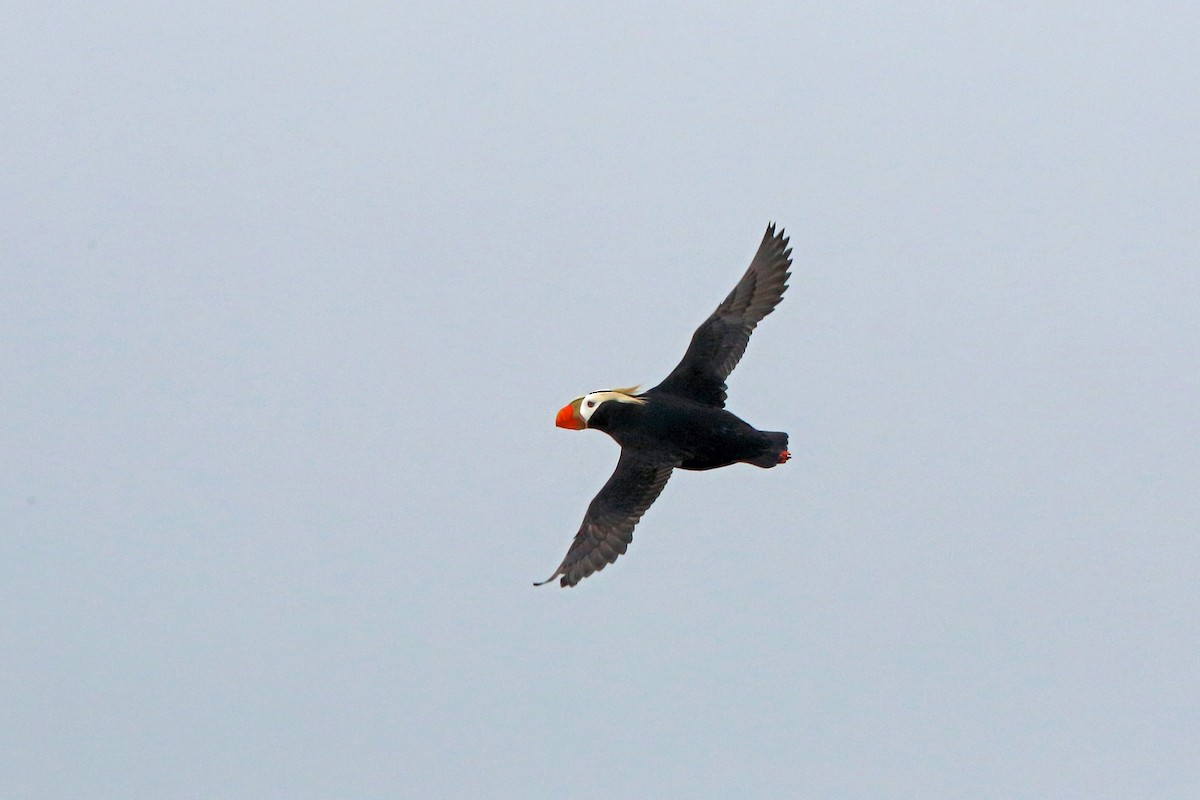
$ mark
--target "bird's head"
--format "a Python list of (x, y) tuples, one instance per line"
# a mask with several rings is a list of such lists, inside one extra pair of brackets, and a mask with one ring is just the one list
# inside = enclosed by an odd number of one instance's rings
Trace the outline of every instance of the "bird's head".
[(644, 404), (647, 400), (633, 394), (638, 386), (619, 389), (596, 391), (574, 399), (557, 412), (556, 421), (558, 427), (576, 430), (586, 429), (594, 413), (606, 402)]

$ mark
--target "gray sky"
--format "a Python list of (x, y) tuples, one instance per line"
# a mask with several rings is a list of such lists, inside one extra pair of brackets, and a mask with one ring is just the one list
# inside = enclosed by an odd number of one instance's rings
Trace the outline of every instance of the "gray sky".
[[(0, 298), (0, 794), (16, 798), (771, 798), (1192, 798), (1200, 796), (1200, 53), (1197, 3), (777, 4), (434, 5), (26, 4), (7, 11), (0, 49)], [(553, 571), (618, 452), (607, 436), (554, 429), (555, 410), (585, 390), (659, 381), (745, 267), (770, 219), (791, 233), (796, 273), (782, 307), (761, 325), (731, 383), (730, 408), (760, 428), (789, 430), (796, 458), (785, 467), (678, 474), (638, 528), (630, 555), (573, 591), (529, 586)]]

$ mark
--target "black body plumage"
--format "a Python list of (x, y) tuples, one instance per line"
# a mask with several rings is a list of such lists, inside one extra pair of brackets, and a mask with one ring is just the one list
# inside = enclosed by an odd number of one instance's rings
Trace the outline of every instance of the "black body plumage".
[(569, 412), (577, 423), (562, 426), (595, 428), (609, 434), (622, 448), (615, 472), (593, 500), (563, 562), (545, 583), (559, 577), (561, 586), (572, 586), (626, 552), (636, 523), (661, 492), (674, 469), (707, 470), (743, 462), (768, 469), (789, 459), (787, 433), (760, 431), (723, 408), (727, 397), (726, 379), (742, 357), (755, 326), (778, 305), (787, 286), (791, 262), (787, 236), (769, 226), (754, 258), (735, 288), (695, 332), (682, 360), (661, 383), (636, 397), (623, 390), (588, 394), (560, 411), (560, 419)]
[(768, 467), (776, 465), (781, 452), (787, 449), (787, 434), (759, 431), (727, 410), (702, 404), (661, 391), (651, 390), (640, 396), (647, 401), (643, 404), (607, 402), (599, 406), (587, 426), (607, 433), (620, 445), (656, 455), (685, 470), (707, 470), (742, 462)]

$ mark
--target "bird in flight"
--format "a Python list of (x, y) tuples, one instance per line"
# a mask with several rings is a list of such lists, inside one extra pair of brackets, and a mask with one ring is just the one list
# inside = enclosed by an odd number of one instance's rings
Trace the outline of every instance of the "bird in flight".
[(791, 262), (788, 238), (771, 223), (749, 267), (730, 294), (696, 330), (680, 363), (660, 384), (638, 395), (637, 387), (596, 391), (574, 399), (557, 413), (556, 426), (573, 430), (596, 429), (609, 434), (622, 448), (614, 473), (593, 499), (563, 561), (549, 578), (533, 585), (540, 586), (559, 578), (561, 587), (573, 586), (616, 560), (629, 547), (635, 525), (662, 491), (674, 469), (707, 470), (743, 462), (767, 469), (790, 460), (787, 433), (758, 430), (725, 409), (728, 376), (740, 360), (756, 325), (778, 305), (787, 286)]

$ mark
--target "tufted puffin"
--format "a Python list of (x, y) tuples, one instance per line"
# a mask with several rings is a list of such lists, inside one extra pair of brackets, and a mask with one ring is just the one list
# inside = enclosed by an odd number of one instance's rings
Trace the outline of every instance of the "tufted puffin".
[(639, 394), (636, 387), (591, 392), (571, 401), (557, 413), (556, 426), (573, 430), (596, 429), (609, 434), (622, 448), (615, 471), (591, 503), (564, 560), (547, 580), (533, 584), (538, 587), (559, 577), (561, 587), (572, 586), (616, 560), (628, 547), (636, 524), (663, 489), (674, 469), (707, 470), (742, 462), (767, 469), (790, 460), (787, 433), (758, 430), (725, 409), (727, 378), (739, 361), (757, 324), (778, 305), (786, 288), (791, 262), (788, 238), (771, 223), (749, 267), (730, 294), (696, 330), (680, 363), (659, 385)]

